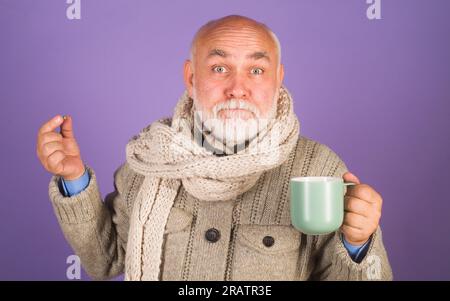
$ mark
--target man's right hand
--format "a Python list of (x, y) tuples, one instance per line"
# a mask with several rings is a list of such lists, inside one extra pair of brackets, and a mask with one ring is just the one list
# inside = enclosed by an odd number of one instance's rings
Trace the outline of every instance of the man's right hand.
[[(79, 148), (74, 136), (72, 124), (72, 119), (69, 115), (64, 119), (61, 115), (57, 115), (42, 125), (38, 132), (37, 141), (37, 155), (44, 168), (52, 174), (62, 176), (66, 180), (73, 180), (82, 176), (85, 171), (85, 167), (81, 157)], [(61, 132), (57, 133), (55, 130), (61, 126)]]

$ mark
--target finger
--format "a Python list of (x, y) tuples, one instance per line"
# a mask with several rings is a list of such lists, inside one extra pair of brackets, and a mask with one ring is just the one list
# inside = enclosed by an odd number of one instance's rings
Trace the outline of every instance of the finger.
[(64, 170), (63, 165), (62, 163), (65, 158), (65, 154), (61, 151), (55, 151), (48, 157), (47, 158), (47, 164), (50, 170), (55, 173), (57, 174), (61, 174), (63, 171)]
[(378, 193), (370, 186), (366, 184), (360, 184), (353, 187), (352, 188), (352, 189), (347, 191), (346, 195), (360, 199), (370, 203), (379, 203), (380, 201), (380, 197)]
[(55, 141), (44, 144), (42, 147), (42, 155), (43, 157), (47, 157), (54, 153), (56, 151), (63, 151), (64, 149), (64, 148), (62, 143), (58, 141)]
[(361, 230), (357, 228), (344, 224), (341, 227), (341, 231), (346, 237), (346, 239), (348, 235), (356, 240), (364, 240), (365, 236), (364, 232)]
[(344, 216), (344, 220), (343, 224), (356, 228), (363, 230), (365, 225), (368, 223), (368, 219), (364, 216), (351, 212), (345, 212)]
[(363, 231), (360, 229), (344, 223), (341, 227), (341, 231), (344, 233), (361, 234), (363, 234)]
[(61, 115), (57, 115), (42, 125), (40, 129), (39, 130), (39, 134), (42, 134), (54, 131), (57, 127), (61, 125), (63, 121), (63, 117)]
[[(358, 177), (352, 173), (350, 172), (346, 172), (345, 174), (344, 172), (343, 178), (344, 182), (349, 182), (357, 184), (359, 184), (361, 183)], [(351, 187), (350, 185), (349, 187)]]
[(65, 117), (64, 115), (64, 121), (61, 126), (61, 134), (66, 138), (73, 138), (74, 136), (73, 131), (72, 120), (71, 116), (66, 115)]
[(44, 133), (44, 134), (39, 136), (38, 139), (38, 145), (41, 146), (47, 143), (55, 141), (62, 141), (63, 138), (61, 134), (54, 132), (47, 132), (49, 133)]
[(347, 195), (344, 199), (344, 205), (345, 211), (352, 212), (366, 217), (370, 217), (371, 213), (374, 209), (372, 205), (369, 203), (363, 200), (356, 198), (348, 196)]

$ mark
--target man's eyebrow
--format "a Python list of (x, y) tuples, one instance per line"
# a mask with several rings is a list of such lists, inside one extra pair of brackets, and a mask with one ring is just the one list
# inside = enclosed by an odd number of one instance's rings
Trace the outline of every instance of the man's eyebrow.
[[(265, 59), (268, 61), (270, 61), (270, 57), (268, 55), (266, 51), (257, 51), (253, 53), (246, 56), (248, 58), (256, 60), (261, 59)], [(209, 51), (208, 56), (208, 57), (219, 56), (225, 58), (229, 56), (229, 54), (223, 50), (221, 49), (216, 48)]]
[(214, 56), (227, 57), (228, 55), (225, 51), (216, 48), (216, 49), (211, 50), (208, 54), (208, 58)]
[(270, 61), (270, 57), (268, 55), (266, 51), (257, 51), (247, 56), (247, 58), (251, 58), (256, 60), (261, 59), (267, 59), (265, 60)]

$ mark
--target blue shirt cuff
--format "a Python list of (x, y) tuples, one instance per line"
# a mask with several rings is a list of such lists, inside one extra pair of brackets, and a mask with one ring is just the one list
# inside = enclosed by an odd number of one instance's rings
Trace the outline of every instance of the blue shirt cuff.
[(364, 244), (360, 245), (353, 245), (346, 241), (345, 237), (342, 234), (342, 241), (349, 254), (353, 261), (358, 262), (360, 262), (364, 257), (367, 251), (371, 238), (368, 239)]
[(75, 195), (79, 193), (85, 189), (88, 186), (90, 178), (90, 177), (88, 172), (86, 168), (84, 174), (80, 177), (74, 180), (64, 180), (61, 176), (61, 185), (63, 189), (64, 195), (70, 197)]

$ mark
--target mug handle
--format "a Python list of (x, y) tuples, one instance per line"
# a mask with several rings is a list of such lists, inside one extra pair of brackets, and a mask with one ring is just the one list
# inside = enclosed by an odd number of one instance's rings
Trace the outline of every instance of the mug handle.
[[(356, 185), (356, 183), (350, 182), (343, 182), (344, 187), (352, 186)], [(345, 191), (347, 191), (347, 188), (345, 188)], [(347, 192), (344, 192), (344, 196), (345, 194)]]

